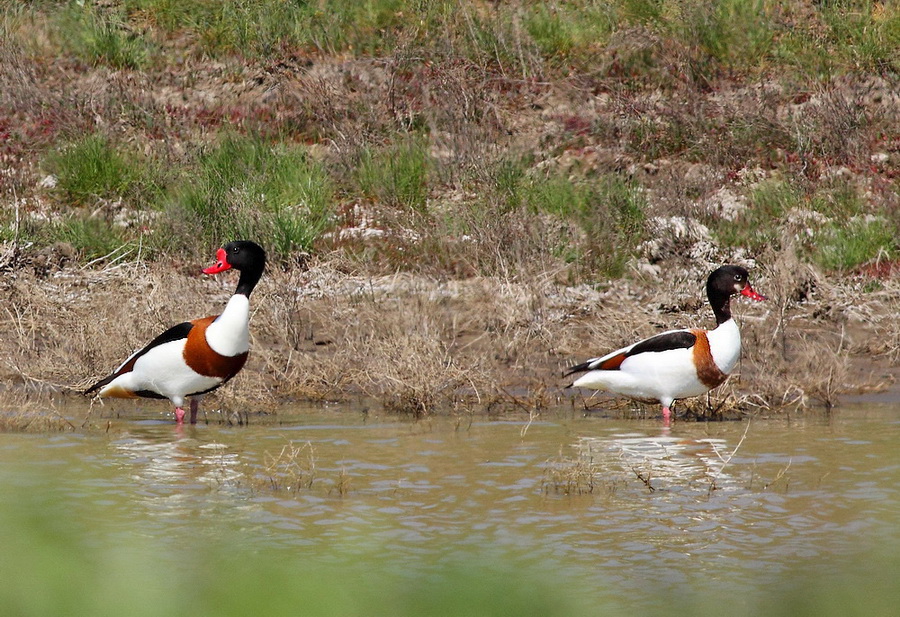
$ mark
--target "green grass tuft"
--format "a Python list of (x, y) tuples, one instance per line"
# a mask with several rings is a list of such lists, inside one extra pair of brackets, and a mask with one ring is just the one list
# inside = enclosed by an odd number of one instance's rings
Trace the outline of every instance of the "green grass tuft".
[(261, 0), (254, 2), (243, 0), (222, 0), (214, 3), (201, 0), (127, 0), (125, 4), (131, 12), (141, 11), (154, 17), (157, 23), (169, 32), (186, 31), (194, 34), (205, 53), (214, 56), (236, 54), (251, 58), (266, 58), (285, 49), (300, 48), (315, 49), (329, 54), (349, 50), (359, 54), (389, 50), (393, 45), (394, 26), (411, 19), (416, 13), (416, 8), (401, 0), (371, 0), (367, 2), (340, 0), (323, 5), (305, 2), (286, 2), (282, 0)]
[(861, 2), (823, 2), (817, 7), (829, 29), (829, 37), (833, 45), (844, 58), (855, 65), (857, 69), (881, 72), (900, 70), (900, 8), (894, 3), (884, 3), (865, 0)]
[[(692, 51), (687, 70), (702, 80), (712, 78), (721, 71), (754, 72), (767, 70), (773, 63), (807, 75), (830, 75), (837, 67), (895, 72), (900, 66), (896, 51), (900, 43), (900, 9), (888, 2), (823, 2), (801, 12), (790, 2), (786, 7), (761, 0), (738, 0), (674, 2), (666, 0), (617, 0), (606, 3), (578, 0), (561, 3), (500, 3), (488, 9), (477, 4), (399, 0), (334, 0), (326, 4), (277, 0), (182, 0), (123, 0), (117, 3), (68, 2), (52, 11), (58, 16), (57, 35), (64, 46), (86, 61), (125, 70), (139, 68), (158, 55), (156, 47), (143, 33), (148, 23), (170, 34), (189, 34), (206, 55), (268, 58), (292, 50), (361, 56), (384, 56), (411, 45), (434, 57), (447, 53), (462, 54), (481, 66), (493, 65), (508, 73), (526, 76), (540, 73), (542, 61), (563, 71), (576, 67), (591, 71), (613, 34), (638, 28)], [(623, 58), (616, 53), (615, 64), (621, 68)], [(628, 69), (621, 76), (635, 77)]]
[(843, 270), (850, 269), (880, 257), (891, 258), (900, 253), (900, 243), (897, 239), (900, 228), (879, 217), (858, 217), (846, 222), (831, 224), (815, 233), (811, 253), (812, 260), (828, 270)]
[(803, 192), (793, 184), (784, 180), (774, 179), (759, 184), (750, 192), (747, 208), (734, 220), (717, 220), (713, 222), (713, 230), (719, 242), (728, 247), (747, 247), (754, 251), (758, 251), (779, 246), (781, 241), (781, 229), (780, 222), (789, 210), (800, 207), (804, 199)]
[(398, 143), (379, 149), (367, 148), (363, 150), (356, 175), (359, 188), (365, 197), (390, 207), (404, 210), (421, 212), (426, 210), (429, 187), (428, 185), (431, 166), (427, 139), (423, 137), (410, 137), (401, 139)]
[(544, 56), (550, 58), (554, 57), (571, 60), (581, 58), (585, 59), (592, 49), (604, 44), (612, 32), (615, 25), (615, 18), (612, 6), (588, 4), (583, 6), (562, 4), (554, 5), (536, 3), (529, 6), (525, 21), (526, 29)]
[(99, 198), (107, 199), (126, 198), (142, 192), (152, 193), (158, 188), (152, 174), (140, 158), (118, 150), (111, 140), (99, 133), (94, 133), (70, 144), (62, 146), (59, 150), (50, 154), (44, 161), (44, 166), (48, 172), (56, 176), (57, 181), (56, 188), (72, 205), (90, 205)]
[(69, 2), (59, 14), (56, 34), (70, 50), (83, 60), (94, 65), (106, 65), (116, 69), (139, 69), (146, 64), (151, 54), (151, 44), (146, 40), (129, 24), (126, 15), (121, 11), (96, 7), (92, 2)]
[(695, 45), (707, 56), (728, 69), (751, 69), (759, 66), (772, 45), (775, 31), (773, 24), (769, 18), (764, 0), (722, 0), (714, 2), (703, 2), (689, 3), (683, 28), (683, 36), (686, 43)]
[[(311, 157), (303, 146), (274, 146), (257, 138), (231, 135), (198, 156), (194, 164), (168, 194), (166, 209), (187, 214), (195, 222), (187, 229), (201, 229), (207, 245), (214, 246), (226, 239), (238, 237), (260, 238), (275, 255), (285, 257), (296, 251), (308, 251), (323, 232), (333, 223), (332, 182), (323, 165)], [(194, 238), (186, 231), (171, 239), (178, 243), (190, 244)]]
[(550, 176), (533, 180), (521, 186), (522, 200), (532, 211), (553, 215), (576, 226), (580, 233), (575, 238), (563, 233), (553, 252), (583, 269), (611, 276), (619, 276), (640, 240), (646, 202), (643, 194), (638, 186), (615, 175), (608, 175), (592, 181), (577, 182), (563, 176)]
[(59, 242), (70, 244), (84, 259), (93, 259), (107, 255), (128, 242), (124, 229), (111, 224), (103, 219), (93, 218), (87, 218), (77, 215), (72, 215), (43, 229), (40, 234), (45, 237), (48, 244)]

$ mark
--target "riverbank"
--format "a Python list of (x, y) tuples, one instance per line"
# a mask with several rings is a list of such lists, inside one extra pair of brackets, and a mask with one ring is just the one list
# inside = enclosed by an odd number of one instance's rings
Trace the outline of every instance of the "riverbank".
[[(391, 412), (421, 416), (437, 413), (534, 413), (565, 400), (596, 412), (612, 414), (657, 413), (657, 408), (566, 388), (565, 367), (629, 342), (673, 327), (712, 327), (712, 315), (702, 295), (704, 279), (688, 269), (650, 270), (615, 280), (572, 286), (561, 284), (551, 271), (527, 281), (486, 277), (443, 280), (422, 275), (362, 276), (342, 272), (340, 260), (323, 258), (289, 270), (271, 267), (252, 298), (251, 355), (244, 372), (206, 400), (204, 406), (248, 413), (266, 412), (292, 401), (342, 401), (365, 396)], [(900, 341), (898, 279), (860, 275), (829, 279), (808, 268), (790, 268), (783, 261), (756, 265), (750, 276), (755, 287), (770, 298), (764, 303), (733, 302), (745, 345), (737, 372), (710, 396), (679, 402), (679, 414), (685, 418), (731, 418), (747, 414), (771, 414), (839, 404), (842, 395), (890, 390), (895, 384)], [(6, 318), (0, 324), (0, 340), (9, 353), (2, 363), (5, 407), (23, 399), (39, 410), (52, 396), (73, 396), (171, 324), (218, 312), (231, 293), (234, 281), (200, 276), (201, 264), (150, 263), (126, 258), (85, 268), (70, 265), (44, 275), (25, 268), (3, 278)], [(125, 412), (134, 406), (167, 408), (167, 402), (107, 401)]]
[(219, 11), (206, 2), (119, 1), (98, 3), (10, 3), (0, 13), (0, 318), (2, 396), (9, 408), (46, 410), (52, 397), (84, 387), (173, 323), (217, 312), (230, 293), (229, 281), (206, 281), (197, 274), (219, 245), (237, 237), (255, 239), (268, 249), (270, 269), (254, 296), (253, 353), (245, 371), (207, 403), (257, 412), (294, 400), (326, 401), (363, 396), (388, 410), (417, 416), (452, 411), (531, 413), (562, 400), (611, 413), (656, 412), (565, 389), (564, 367), (670, 327), (711, 325), (702, 285), (709, 272), (723, 262), (745, 265), (769, 303), (734, 302), (746, 343), (738, 372), (710, 398), (682, 403), (689, 417), (734, 416), (835, 404), (842, 394), (892, 387), (898, 361), (900, 106), (896, 44), (900, 11), (887, 5), (709, 3), (563, 3), (333, 3), (326, 6), (257, 0)]

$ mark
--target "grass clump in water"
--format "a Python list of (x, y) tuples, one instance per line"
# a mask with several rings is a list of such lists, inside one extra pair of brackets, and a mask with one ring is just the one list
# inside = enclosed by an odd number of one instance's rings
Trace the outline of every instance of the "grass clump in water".
[(598, 484), (595, 478), (596, 471), (592, 460), (580, 458), (573, 459), (565, 458), (561, 455), (555, 460), (548, 461), (545, 467), (541, 484), (542, 492), (548, 494), (580, 495), (593, 493)]

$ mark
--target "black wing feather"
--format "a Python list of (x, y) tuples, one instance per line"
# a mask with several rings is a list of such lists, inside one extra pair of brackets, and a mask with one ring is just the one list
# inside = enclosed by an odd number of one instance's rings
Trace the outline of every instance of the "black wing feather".
[(689, 331), (680, 330), (660, 334), (640, 341), (627, 351), (608, 358), (603, 362), (599, 362), (600, 358), (594, 358), (585, 362), (572, 367), (566, 372), (564, 377), (575, 373), (596, 370), (618, 370), (621, 364), (626, 358), (646, 352), (660, 352), (682, 348), (689, 348), (695, 344), (696, 336)]
[(626, 356), (632, 356), (646, 352), (661, 352), (675, 349), (692, 347), (696, 342), (696, 335), (689, 331), (685, 330), (679, 330), (677, 331), (663, 333), (646, 339), (639, 342), (627, 352)]
[(568, 369), (566, 373), (562, 376), (568, 376), (579, 372), (583, 372), (591, 370), (591, 365), (597, 360), (591, 360), (586, 362), (576, 365)]

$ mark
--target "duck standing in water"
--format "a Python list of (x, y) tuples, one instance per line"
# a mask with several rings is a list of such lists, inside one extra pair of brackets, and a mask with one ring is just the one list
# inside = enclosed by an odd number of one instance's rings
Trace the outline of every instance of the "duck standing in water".
[(608, 391), (640, 400), (658, 400), (662, 406), (663, 420), (668, 425), (671, 421), (671, 409), (676, 399), (702, 395), (723, 383), (734, 368), (740, 356), (741, 342), (739, 329), (731, 314), (730, 305), (731, 296), (740, 294), (758, 302), (766, 299), (751, 287), (747, 270), (739, 266), (725, 265), (711, 273), (706, 283), (707, 297), (715, 315), (717, 327), (713, 330), (693, 329), (670, 330), (570, 368), (566, 375), (585, 372), (569, 386)]
[(245, 364), (249, 353), (249, 297), (265, 270), (266, 253), (259, 245), (251, 241), (233, 241), (218, 249), (215, 264), (203, 270), (205, 274), (213, 275), (233, 268), (241, 272), (237, 287), (221, 314), (178, 324), (163, 332), (142, 349), (133, 354), (112, 373), (86, 390), (85, 394), (97, 393), (98, 397), (169, 399), (175, 407), (175, 416), (177, 424), (183, 424), (185, 413), (184, 406), (186, 398), (190, 397), (190, 424), (196, 423), (199, 397), (221, 386), (235, 376)]

